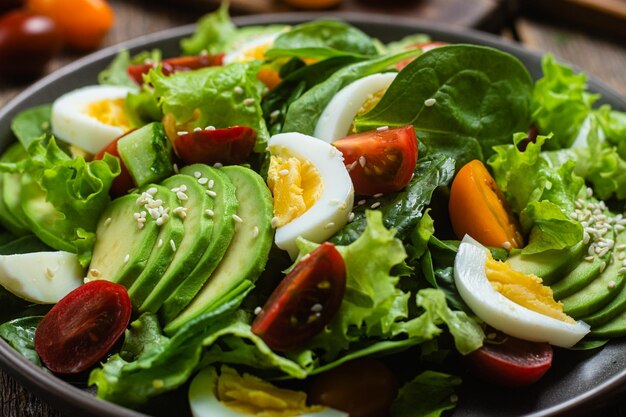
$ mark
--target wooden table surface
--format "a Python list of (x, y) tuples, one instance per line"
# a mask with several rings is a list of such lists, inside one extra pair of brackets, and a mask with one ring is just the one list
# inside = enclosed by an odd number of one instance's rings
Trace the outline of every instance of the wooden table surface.
[[(558, 57), (575, 64), (590, 74), (605, 82), (626, 96), (626, 43), (595, 35), (589, 35), (580, 29), (558, 26), (551, 22), (543, 22), (526, 18), (514, 18), (507, 27), (501, 31), (504, 36), (515, 37), (529, 48), (546, 52), (552, 52)], [(195, 10), (166, 5), (156, 6), (150, 3), (138, 3), (119, 0), (111, 0), (118, 19), (114, 28), (106, 38), (105, 45), (111, 45), (124, 40), (163, 29), (196, 21), (201, 13)], [(48, 405), (26, 390), (4, 371), (0, 370), (0, 417), (63, 417), (52, 405)], [(0, 78), (0, 107), (28, 85), (16, 85)], [(48, 72), (60, 67), (82, 55), (76, 53), (66, 52), (51, 64)], [(607, 411), (606, 416), (626, 416), (626, 402), (615, 405), (614, 409)], [(476, 25), (480, 26), (484, 23), (476, 19)]]

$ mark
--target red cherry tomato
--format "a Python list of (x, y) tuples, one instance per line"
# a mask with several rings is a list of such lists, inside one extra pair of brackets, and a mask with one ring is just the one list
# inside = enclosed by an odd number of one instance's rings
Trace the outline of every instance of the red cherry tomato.
[[(214, 55), (203, 55), (179, 57), (166, 59), (161, 62), (163, 74), (166, 75), (179, 71), (188, 71), (211, 66), (219, 66), (223, 64), (223, 60), (224, 54), (218, 54)], [(150, 69), (154, 68), (158, 63), (144, 63), (142, 64), (132, 65), (128, 67), (127, 72), (130, 78), (138, 84), (143, 84), (143, 75), (148, 73)]]
[(418, 152), (417, 141), (413, 127), (411, 125), (397, 128), (384, 130), (375, 130), (348, 136), (332, 143), (343, 153), (344, 163), (348, 168), (356, 193), (363, 195), (374, 195), (380, 193), (388, 193), (398, 191), (405, 187), (412, 177), (416, 165)]
[(465, 357), (469, 369), (475, 374), (488, 382), (497, 385), (509, 387), (519, 387), (531, 384), (539, 380), (547, 371), (551, 367), (553, 355), (551, 344), (526, 341), (500, 334), (492, 341), (486, 340), (483, 346)]
[(221, 163), (227, 165), (240, 164), (246, 161), (250, 155), (254, 147), (256, 140), (256, 131), (250, 127), (240, 126), (233, 127), (220, 129), (207, 129), (189, 132), (185, 134), (179, 135), (174, 139), (174, 147), (181, 160), (186, 164), (200, 163), (209, 164)]
[(346, 273), (345, 264), (342, 257), (333, 244), (326, 242), (304, 257), (282, 281), (273, 292), (252, 324), (252, 332), (261, 337), (270, 348), (279, 351), (286, 351), (302, 344), (323, 330), (336, 314), (341, 304), (346, 286)]
[(364, 358), (348, 362), (337, 367), (316, 377), (312, 384), (309, 395), (309, 399), (312, 404), (322, 405), (346, 412), (352, 417), (384, 417), (389, 415), (390, 407), (398, 392), (398, 383), (392, 372), (380, 361), (369, 358)]
[[(423, 53), (428, 51), (439, 47), (448, 45), (448, 42), (433, 41), (435, 42), (429, 42), (417, 43), (409, 46), (404, 49), (410, 50), (415, 49), (421, 49)], [(400, 71), (416, 58), (410, 58), (396, 64), (395, 66), (398, 71)]]
[(88, 283), (72, 291), (55, 305), (40, 322), (36, 330), (34, 341), (36, 351), (47, 368), (56, 373), (71, 374), (83, 372), (93, 366), (107, 354), (124, 332), (130, 320), (132, 308), (130, 299), (126, 290), (123, 286), (104, 280), (96, 280)]
[(118, 158), (120, 163), (120, 174), (114, 179), (110, 191), (111, 196), (116, 197), (122, 196), (128, 193), (129, 190), (135, 187), (135, 184), (128, 170), (120, 156), (117, 145), (120, 139), (130, 132), (128, 132), (112, 142), (104, 149), (94, 156), (94, 160), (100, 160), (104, 158), (105, 153), (107, 153)]
[(0, 74), (8, 75), (14, 77), (31, 77), (41, 74), (49, 60), (58, 52), (61, 46), (61, 37), (54, 22), (48, 17), (36, 15), (26, 11), (17, 10), (8, 13), (0, 19)]

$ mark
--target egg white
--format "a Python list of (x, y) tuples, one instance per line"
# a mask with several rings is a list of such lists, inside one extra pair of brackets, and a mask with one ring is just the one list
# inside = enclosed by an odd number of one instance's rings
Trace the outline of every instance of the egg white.
[(353, 206), (354, 190), (350, 176), (344, 164), (341, 152), (329, 144), (314, 137), (293, 132), (274, 135), (270, 138), (268, 147), (271, 154), (279, 154), (284, 149), (290, 155), (302, 160), (307, 160), (318, 170), (322, 185), (322, 191), (316, 202), (304, 213), (287, 224), (276, 229), (275, 242), (278, 247), (289, 252), (293, 260), (298, 254), (296, 242), (299, 236), (316, 243), (322, 243), (343, 227), (347, 222)]
[(132, 89), (125, 87), (115, 86), (98, 85), (84, 87), (70, 92), (55, 100), (52, 107), (51, 125), (53, 135), (92, 154), (96, 154), (125, 132), (122, 128), (105, 124), (86, 114), (84, 109), (91, 103), (107, 99), (116, 99), (125, 98)]
[(274, 33), (271, 33), (258, 36), (250, 40), (243, 42), (232, 51), (224, 55), (223, 63), (226, 65), (239, 62), (248, 62), (254, 59), (250, 58), (250, 54), (255, 52), (258, 48), (263, 48), (264, 51), (270, 48), (273, 44), (275, 40), (282, 32), (278, 32)]
[(53, 304), (58, 302), (70, 292), (82, 284), (84, 275), (76, 254), (62, 251), (54, 252), (37, 252), (21, 254), (5, 255), (0, 256), (0, 285), (19, 297), (38, 304)]
[[(237, 417), (246, 416), (246, 414), (242, 414), (226, 406), (216, 397), (218, 376), (215, 367), (208, 367), (198, 373), (191, 383), (189, 391), (189, 401), (193, 417)], [(331, 408), (325, 408), (317, 412), (302, 414), (299, 417), (348, 417), (348, 414)]]
[(364, 77), (351, 83), (339, 91), (332, 99), (325, 108), (316, 125), (314, 136), (329, 143), (331, 143), (348, 135), (351, 126), (357, 114), (369, 96), (389, 87), (398, 73), (381, 73)]
[(462, 298), (477, 316), (491, 326), (511, 336), (530, 341), (541, 342), (547, 342), (553, 345), (568, 348), (573, 346), (589, 332), (589, 327), (585, 322), (569, 323), (535, 312), (508, 299), (493, 288), (486, 275), (485, 266), (487, 259), (487, 249), (472, 238), (466, 235), (463, 240), (456, 255), (454, 269), (456, 286)]

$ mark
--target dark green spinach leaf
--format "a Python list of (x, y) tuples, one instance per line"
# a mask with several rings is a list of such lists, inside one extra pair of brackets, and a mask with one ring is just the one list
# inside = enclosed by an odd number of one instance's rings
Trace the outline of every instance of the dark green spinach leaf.
[(25, 357), (36, 365), (42, 366), (41, 362), (38, 355), (35, 350), (34, 343), (34, 336), (38, 323), (44, 317), (40, 316), (35, 316), (31, 317), (24, 317), (13, 320), (0, 325), (0, 336), (5, 340), (16, 350)]
[(444, 411), (455, 408), (456, 404), (454, 387), (459, 386), (462, 382), (460, 378), (455, 376), (432, 371), (425, 371), (409, 382), (401, 389), (391, 408), (391, 417), (412, 417), (416, 416), (427, 417), (436, 417), (441, 416)]

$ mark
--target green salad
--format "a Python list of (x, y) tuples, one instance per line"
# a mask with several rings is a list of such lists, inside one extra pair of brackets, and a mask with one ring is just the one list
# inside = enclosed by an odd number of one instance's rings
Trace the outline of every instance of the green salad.
[(587, 91), (586, 77), (547, 55), (542, 60), (543, 77), (535, 82), (521, 62), (509, 53), (478, 45), (448, 44), (417, 34), (387, 45), (345, 22), (322, 19), (301, 24), (235, 27), (225, 6), (201, 18), (193, 35), (181, 40), (179, 57), (162, 57), (161, 51), (120, 52), (93, 85), (67, 92), (52, 103), (25, 110), (11, 121), (15, 140), (5, 140), (0, 167), (0, 337), (36, 365), (60, 376), (77, 374), (81, 385), (95, 386), (98, 398), (140, 410), (172, 390), (185, 391), (193, 416), (319, 416), (402, 417), (439, 416), (463, 400), (455, 391), (469, 373), (497, 386), (522, 387), (540, 380), (563, 349), (595, 349), (626, 333), (626, 113), (595, 103), (600, 97)]

